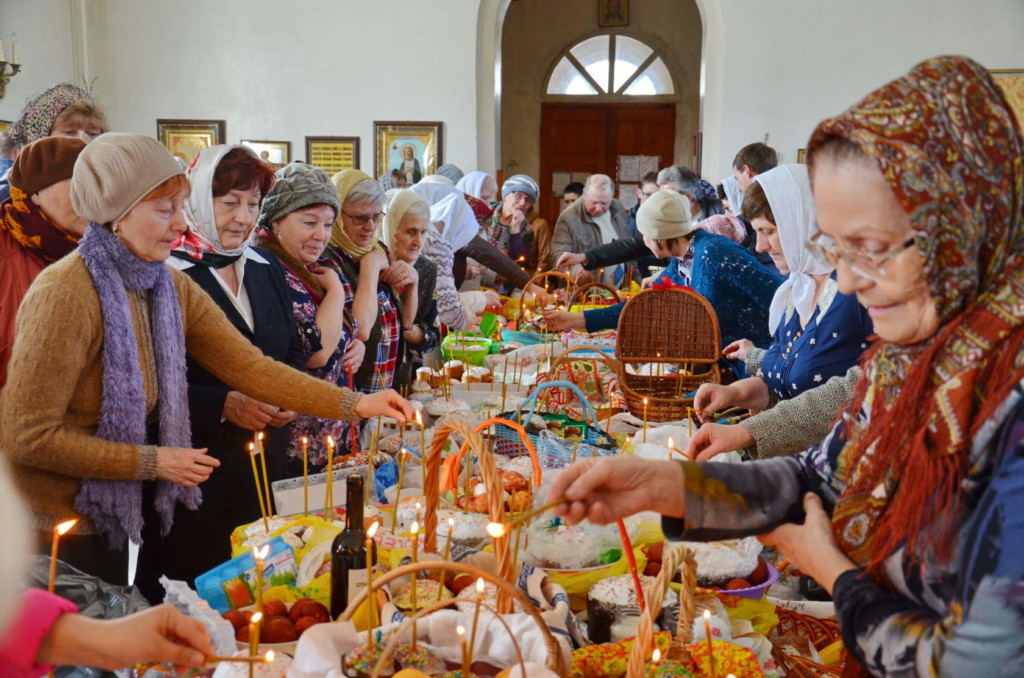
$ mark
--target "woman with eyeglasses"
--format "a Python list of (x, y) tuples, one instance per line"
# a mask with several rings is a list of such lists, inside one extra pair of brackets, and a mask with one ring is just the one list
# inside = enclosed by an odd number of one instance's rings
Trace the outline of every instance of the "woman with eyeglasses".
[(567, 498), (555, 511), (572, 523), (584, 517), (603, 524), (647, 508), (662, 512), (665, 535), (675, 539), (713, 540), (752, 535), (778, 547), (786, 559), (832, 594), (849, 659), (844, 675), (905, 676), (990, 676), (1014, 674), (1024, 650), (1020, 611), (1024, 574), (1024, 456), (1024, 313), (1024, 138), (1006, 98), (985, 68), (961, 56), (929, 60), (816, 129), (807, 147), (820, 228), (834, 243), (828, 256), (837, 263), (839, 290), (855, 294), (871, 315), (878, 338), (863, 359), (864, 376), (831, 435), (799, 456), (735, 464), (653, 461), (626, 457), (584, 460), (564, 471), (552, 487), (552, 498)]
[[(337, 173), (332, 178), (339, 197), (341, 208), (333, 224), (330, 244), (324, 255), (336, 264), (353, 287), (352, 312), (355, 329), (354, 340), (365, 343), (365, 354), (361, 364), (354, 371), (354, 388), (364, 393), (373, 393), (391, 388), (401, 350), (403, 310), (403, 304), (416, 304), (418, 276), (412, 265), (400, 260), (392, 261), (386, 246), (379, 241), (377, 231), (384, 218), (384, 194), (379, 184), (363, 172), (352, 169)], [(408, 310), (415, 316), (414, 306)]]
[(732, 342), (722, 352), (727, 358), (744, 360), (747, 374), (754, 376), (726, 385), (705, 383), (698, 390), (693, 404), (703, 422), (711, 421), (716, 413), (731, 407), (765, 411), (780, 400), (791, 398), (832, 378), (843, 374), (858, 361), (873, 331), (871, 320), (854, 295), (839, 293), (833, 274), (835, 267), (821, 252), (819, 247), (811, 247), (807, 242), (819, 234), (809, 176), (805, 165), (783, 165), (755, 177), (744, 199), (743, 215), (755, 229), (758, 239), (757, 249), (770, 255), (780, 271), (788, 272), (788, 277), (776, 291), (769, 309), (769, 328), (773, 334), (772, 345), (766, 350), (757, 348), (748, 338)]

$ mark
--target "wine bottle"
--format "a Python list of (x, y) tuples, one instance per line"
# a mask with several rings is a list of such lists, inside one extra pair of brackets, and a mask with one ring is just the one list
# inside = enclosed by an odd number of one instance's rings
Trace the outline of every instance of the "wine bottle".
[[(366, 556), (366, 541), (367, 537), (363, 521), (364, 479), (360, 474), (350, 474), (346, 480), (346, 527), (334, 539), (331, 551), (331, 582), (330, 611), (332, 619), (336, 619), (344, 612), (348, 605), (367, 585)], [(373, 544), (372, 562), (376, 564), (376, 548)]]

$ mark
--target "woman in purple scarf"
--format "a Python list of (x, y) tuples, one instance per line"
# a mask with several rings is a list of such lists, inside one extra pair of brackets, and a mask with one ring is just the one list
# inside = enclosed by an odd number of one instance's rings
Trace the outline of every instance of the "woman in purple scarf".
[(0, 447), (9, 459), (16, 482), (28, 502), (44, 549), (56, 523), (76, 517), (79, 523), (61, 540), (61, 558), (82, 570), (113, 583), (127, 583), (126, 540), (141, 541), (144, 496), (154, 503), (164, 534), (170, 529), (177, 503), (194, 510), (203, 501), (199, 485), (216, 472), (220, 461), (192, 447), (186, 375), (186, 355), (237, 391), (282, 409), (329, 418), (356, 420), (381, 415), (405, 419), (411, 414), (408, 403), (391, 390), (363, 396), (304, 374), (263, 355), (239, 333), (212, 299), (184, 274), (163, 264), (186, 229), (181, 207), (191, 189), (176, 161), (160, 143), (143, 135), (107, 134), (94, 141), (80, 154), (71, 183), (74, 211), (91, 222), (78, 250), (47, 269), (32, 283), (20, 310), (7, 384), (0, 395)]

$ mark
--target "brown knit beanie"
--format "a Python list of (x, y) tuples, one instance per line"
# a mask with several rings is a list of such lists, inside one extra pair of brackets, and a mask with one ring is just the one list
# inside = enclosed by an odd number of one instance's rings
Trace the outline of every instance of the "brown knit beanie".
[(72, 206), (78, 215), (93, 222), (104, 224), (119, 221), (147, 195), (165, 181), (176, 175), (185, 173), (176, 160), (166, 148), (153, 138), (137, 134), (105, 133), (90, 143), (80, 155), (75, 165), (71, 193)]
[(11, 169), (9, 177), (10, 184), (30, 196), (61, 181), (71, 179), (76, 160), (87, 145), (82, 139), (71, 137), (47, 137), (34, 142), (23, 148)]
[(638, 230), (644, 235), (654, 240), (667, 240), (688, 235), (695, 229), (690, 214), (690, 202), (686, 197), (674, 191), (663, 190), (656, 193), (642, 203), (638, 211), (636, 219)]

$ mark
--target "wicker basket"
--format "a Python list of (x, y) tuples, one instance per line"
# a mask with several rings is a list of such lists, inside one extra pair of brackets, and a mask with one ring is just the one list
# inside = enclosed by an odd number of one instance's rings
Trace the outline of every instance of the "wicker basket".
[[(594, 363), (603, 362), (614, 372), (617, 379), (621, 380), (621, 366), (617, 360), (599, 347), (588, 344), (582, 344), (573, 347), (562, 353), (552, 361), (548, 371), (549, 378), (554, 378), (557, 374), (557, 369), (564, 364), (570, 362), (585, 361)], [(606, 424), (610, 422), (610, 418), (613, 413), (619, 411), (619, 407), (613, 407), (611, 394), (608, 390), (596, 377), (597, 372), (595, 368), (595, 381), (604, 392), (607, 399), (605, 408), (596, 408), (598, 420), (605, 419)], [(597, 356), (591, 355), (581, 356), (572, 354), (584, 351), (598, 354)]]
[[(842, 637), (837, 621), (821, 619), (783, 608), (777, 606), (776, 613), (780, 620), (772, 636), (784, 636), (788, 635), (805, 636), (818, 651), (822, 650)], [(779, 666), (787, 676), (795, 676), (799, 678), (838, 678), (843, 675), (844, 664), (825, 665), (800, 656), (789, 654), (774, 646), (772, 654)]]
[(696, 562), (691, 551), (685, 547), (681, 546), (667, 553), (663, 562), (662, 570), (645, 592), (646, 609), (640, 618), (626, 673), (626, 678), (644, 678), (646, 664), (654, 650), (654, 625), (664, 599), (676, 572), (682, 568), (682, 584), (679, 594), (679, 612), (676, 633), (667, 652), (667, 658), (685, 662), (689, 657), (687, 646), (691, 641), (692, 626), (696, 613), (694, 598), (694, 591), (696, 587)]
[[(338, 621), (349, 621), (368, 595), (375, 595), (377, 590), (401, 577), (425, 571), (443, 570), (450, 573), (471, 575), (475, 578), (481, 578), (495, 585), (499, 593), (499, 598), (504, 597), (510, 601), (514, 598), (520, 605), (525, 613), (533, 619), (541, 630), (548, 651), (547, 668), (558, 675), (564, 678), (568, 675), (568, 670), (558, 642), (554, 637), (536, 607), (525, 594), (500, 576), (462, 563), (432, 560), (406, 564), (373, 579), (372, 590), (368, 589), (362, 591), (350, 602), (348, 607), (340, 617)], [(415, 616), (407, 618), (399, 630), (390, 640), (373, 671), (372, 678), (379, 676), (392, 652), (397, 648), (405, 626), (435, 611), (451, 604), (451, 600), (444, 600), (419, 610)], [(513, 644), (522, 664), (522, 658), (518, 644), (513, 635)]]
[[(526, 305), (525, 300), (525, 295), (531, 293), (524, 291), (531, 285), (536, 284), (540, 287), (544, 287), (540, 282), (552, 277), (562, 279), (566, 284), (567, 290), (571, 296), (574, 292), (576, 286), (571, 276), (563, 272), (553, 270), (545, 272), (539, 273), (532, 277), (524, 288), (523, 299), (520, 304), (517, 315), (517, 328), (522, 327)], [(534, 299), (534, 304), (536, 307), (536, 299)]]
[[(653, 422), (676, 421), (687, 417), (694, 401), (684, 397), (705, 383), (720, 383), (721, 375), (718, 365), (721, 349), (720, 333), (716, 314), (707, 300), (690, 290), (678, 288), (643, 291), (626, 303), (619, 319), (615, 353), (620, 365), (620, 382), (627, 406), (633, 415)], [(647, 365), (667, 365), (686, 366), (680, 374), (653, 374), (637, 374), (629, 369)], [(645, 409), (644, 402), (645, 396), (649, 400)]]

